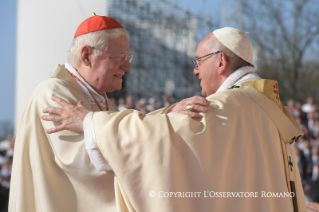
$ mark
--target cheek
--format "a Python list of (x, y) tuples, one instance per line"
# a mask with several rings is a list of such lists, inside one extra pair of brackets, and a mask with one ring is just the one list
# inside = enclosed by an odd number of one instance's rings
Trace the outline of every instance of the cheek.
[(206, 82), (207, 81), (211, 78), (211, 74), (210, 71), (206, 70), (203, 72), (203, 78)]
[(100, 71), (103, 73), (100, 73), (104, 75), (103, 76), (111, 78), (114, 74), (115, 67), (113, 66), (115, 65), (109, 64), (105, 65)]

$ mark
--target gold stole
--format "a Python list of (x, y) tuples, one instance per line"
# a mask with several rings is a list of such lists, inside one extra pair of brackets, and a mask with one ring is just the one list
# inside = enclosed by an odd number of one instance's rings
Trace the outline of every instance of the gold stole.
[[(285, 163), (285, 172), (287, 187), (290, 192), (294, 192), (294, 196), (291, 200), (293, 207), (295, 212), (298, 211), (303, 211), (300, 202), (305, 200), (296, 197), (298, 193), (303, 191), (298, 190), (296, 186), (296, 180), (300, 179), (299, 173), (293, 165), (297, 166), (294, 155), (294, 152), (291, 144), (303, 135), (302, 131), (288, 110), (282, 105), (280, 101), (278, 85), (277, 81), (271, 80), (263, 79), (253, 81), (245, 82), (240, 85), (238, 90), (246, 94), (252, 99), (259, 105), (260, 105), (273, 121), (277, 128), (280, 136), (284, 165)], [(273, 102), (275, 104), (269, 104), (270, 102), (265, 98), (260, 98), (261, 96), (257, 93), (261, 93)], [(275, 105), (278, 109), (274, 108)]]

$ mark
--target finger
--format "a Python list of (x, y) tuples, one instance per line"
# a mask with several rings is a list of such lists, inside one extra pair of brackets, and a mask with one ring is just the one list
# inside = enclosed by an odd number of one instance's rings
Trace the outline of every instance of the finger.
[(189, 103), (197, 104), (199, 105), (206, 106), (210, 105), (210, 103), (206, 98), (198, 96), (195, 96), (188, 99), (190, 100)]
[(48, 107), (44, 109), (43, 108), (43, 113), (50, 113), (60, 115), (63, 113), (63, 109), (54, 107)]
[(175, 111), (175, 113), (178, 113), (186, 115), (190, 117), (191, 118), (200, 118), (203, 116), (199, 114), (200, 113), (190, 111), (186, 110), (188, 111), (183, 110), (181, 111)]
[(318, 210), (319, 208), (319, 206), (318, 206), (315, 204), (308, 202), (307, 207), (307, 209)]
[(316, 209), (318, 208), (319, 210), (319, 203), (313, 202), (309, 202), (308, 201), (307, 206), (309, 206)]
[(51, 99), (53, 100), (63, 107), (72, 106), (72, 105), (68, 103), (68, 102), (57, 96), (53, 95), (52, 95)]
[(197, 112), (189, 111), (187, 111), (187, 115), (192, 118), (200, 118), (203, 116)]
[(206, 113), (208, 110), (208, 106), (205, 106), (196, 105), (192, 106), (194, 110), (192, 111), (195, 112), (201, 112)]
[(65, 126), (63, 125), (59, 125), (59, 126), (49, 129), (46, 131), (49, 135), (50, 134), (62, 131), (63, 130), (65, 130)]
[(83, 105), (83, 101), (81, 100), (77, 103), (77, 107), (85, 107)]
[(47, 115), (43, 115), (42, 114), (41, 119), (46, 121), (61, 122), (62, 121), (62, 117), (61, 116)]
[(318, 211), (318, 207), (314, 206), (316, 205), (310, 204), (312, 205), (307, 204), (307, 211)]
[(60, 115), (63, 113), (63, 109), (54, 107), (50, 107), (43, 109), (44, 114), (45, 113), (49, 113), (53, 114)]

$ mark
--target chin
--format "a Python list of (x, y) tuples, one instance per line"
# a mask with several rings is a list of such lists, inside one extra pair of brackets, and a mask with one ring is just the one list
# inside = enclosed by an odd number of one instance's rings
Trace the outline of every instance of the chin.
[(202, 96), (206, 97), (208, 95), (202, 90), (201, 92)]
[(121, 90), (122, 89), (122, 85), (114, 87), (113, 91), (117, 90)]

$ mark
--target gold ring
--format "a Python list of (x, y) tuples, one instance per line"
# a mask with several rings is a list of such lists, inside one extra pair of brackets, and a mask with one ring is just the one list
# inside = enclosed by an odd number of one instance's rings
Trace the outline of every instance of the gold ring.
[(194, 109), (191, 105), (187, 105), (189, 106), (186, 106), (186, 110), (191, 111), (195, 110)]

